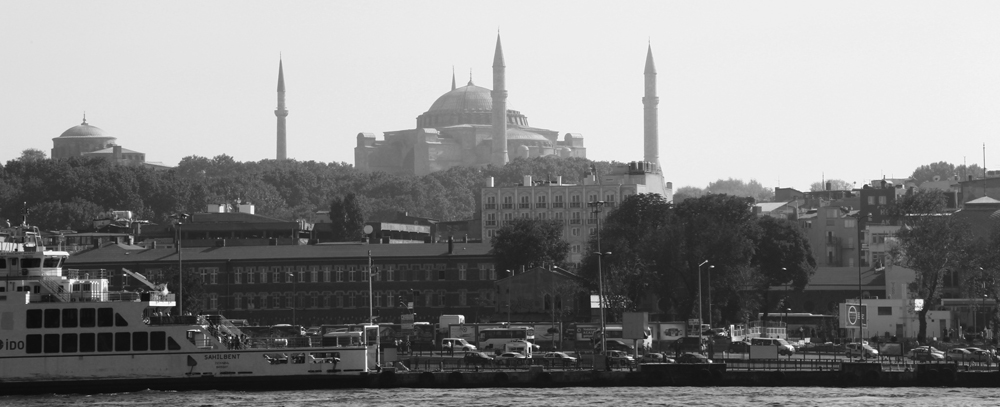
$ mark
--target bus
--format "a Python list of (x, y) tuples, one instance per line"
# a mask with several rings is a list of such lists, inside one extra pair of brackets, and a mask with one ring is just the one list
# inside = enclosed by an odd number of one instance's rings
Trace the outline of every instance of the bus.
[(512, 326), (508, 327), (485, 328), (479, 330), (477, 345), (481, 350), (488, 350), (503, 349), (506, 343), (518, 341), (525, 341), (533, 343), (535, 338), (534, 333), (534, 328), (527, 326)]

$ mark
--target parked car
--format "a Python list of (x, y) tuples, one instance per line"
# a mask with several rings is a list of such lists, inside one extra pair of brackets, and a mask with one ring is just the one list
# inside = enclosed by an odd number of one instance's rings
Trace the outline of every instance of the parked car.
[(486, 365), (494, 363), (494, 358), (490, 355), (484, 352), (469, 352), (464, 355), (463, 360), (466, 364), (475, 365)]
[(625, 365), (630, 365), (635, 362), (635, 359), (630, 355), (622, 351), (610, 350), (606, 352), (610, 362), (614, 364)]
[(729, 352), (734, 353), (748, 353), (751, 345), (749, 341), (740, 341), (736, 342), (732, 342), (729, 347)]
[(933, 347), (927, 346), (922, 346), (910, 350), (907, 354), (907, 358), (916, 361), (931, 361), (929, 362), (945, 361), (945, 354)]
[(945, 361), (955, 361), (959, 362), (970, 361), (974, 356), (971, 351), (961, 348), (953, 348), (947, 350), (945, 354)]
[(611, 350), (615, 350), (630, 353), (634, 351), (634, 347), (632, 345), (628, 344), (622, 340), (618, 339), (607, 339), (606, 342), (606, 349)]
[(752, 338), (750, 342), (754, 346), (773, 346), (778, 348), (778, 355), (791, 355), (795, 353), (795, 348), (783, 339), (779, 338)]
[(878, 351), (873, 348), (869, 345), (865, 343), (850, 343), (846, 345), (845, 355), (848, 357), (860, 357), (873, 358), (878, 356)]
[(573, 365), (577, 363), (577, 358), (569, 355), (563, 352), (546, 352), (542, 357), (545, 362), (551, 365)]
[(710, 359), (703, 355), (695, 353), (683, 353), (680, 357), (676, 358), (676, 363), (692, 364), (692, 363), (696, 364), (701, 363), (701, 364), (708, 363), (712, 363), (711, 359)]
[(673, 359), (668, 357), (662, 353), (649, 353), (641, 356), (638, 363), (674, 363)]

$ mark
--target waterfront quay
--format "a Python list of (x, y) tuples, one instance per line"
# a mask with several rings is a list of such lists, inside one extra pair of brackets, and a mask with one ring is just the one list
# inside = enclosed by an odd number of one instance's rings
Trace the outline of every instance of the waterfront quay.
[(371, 386), (380, 388), (403, 387), (429, 388), (498, 387), (565, 387), (584, 386), (588, 387), (639, 386), (726, 386), (865, 387), (1000, 387), (1000, 372), (997, 365), (949, 362), (910, 363), (904, 359), (862, 362), (839, 359), (778, 359), (772, 360), (720, 359), (721, 363), (701, 364), (641, 364), (619, 365), (609, 370), (595, 370), (589, 365), (546, 365), (539, 361), (510, 365), (503, 363), (489, 366), (464, 364), (461, 358), (424, 356), (413, 357), (403, 362), (410, 370), (386, 369), (372, 378)]

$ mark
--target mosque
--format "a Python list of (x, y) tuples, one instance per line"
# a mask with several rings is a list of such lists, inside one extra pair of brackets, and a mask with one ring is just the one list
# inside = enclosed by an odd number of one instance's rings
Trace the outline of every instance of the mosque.
[(100, 157), (118, 163), (140, 165), (156, 169), (164, 169), (171, 168), (158, 162), (147, 162), (145, 153), (124, 148), (117, 144), (117, 138), (108, 134), (104, 129), (88, 124), (85, 114), (82, 123), (72, 127), (63, 132), (59, 137), (53, 138), (53, 146), (50, 157), (54, 159), (62, 159), (74, 157)]
[(410, 174), (420, 176), (458, 166), (485, 166), (491, 164), (503, 167), (511, 158), (549, 156), (586, 158), (583, 136), (575, 133), (565, 133), (560, 141), (559, 131), (529, 126), (527, 117), (508, 104), (503, 50), (498, 34), (493, 64), (493, 90), (475, 85), (471, 79), (466, 86), (457, 87), (453, 73), (451, 90), (438, 98), (427, 111), (418, 116), (415, 129), (384, 132), (384, 140), (377, 140), (373, 133), (358, 133), (355, 151), (355, 168), (366, 171), (381, 171), (398, 174)]

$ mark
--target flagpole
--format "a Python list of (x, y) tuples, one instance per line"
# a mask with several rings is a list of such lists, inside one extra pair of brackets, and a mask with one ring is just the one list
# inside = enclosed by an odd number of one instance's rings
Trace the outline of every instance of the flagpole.
[(373, 315), (373, 300), (372, 281), (374, 273), (372, 267), (371, 250), (368, 250), (368, 265), (369, 297), (369, 324), (374, 324)]

